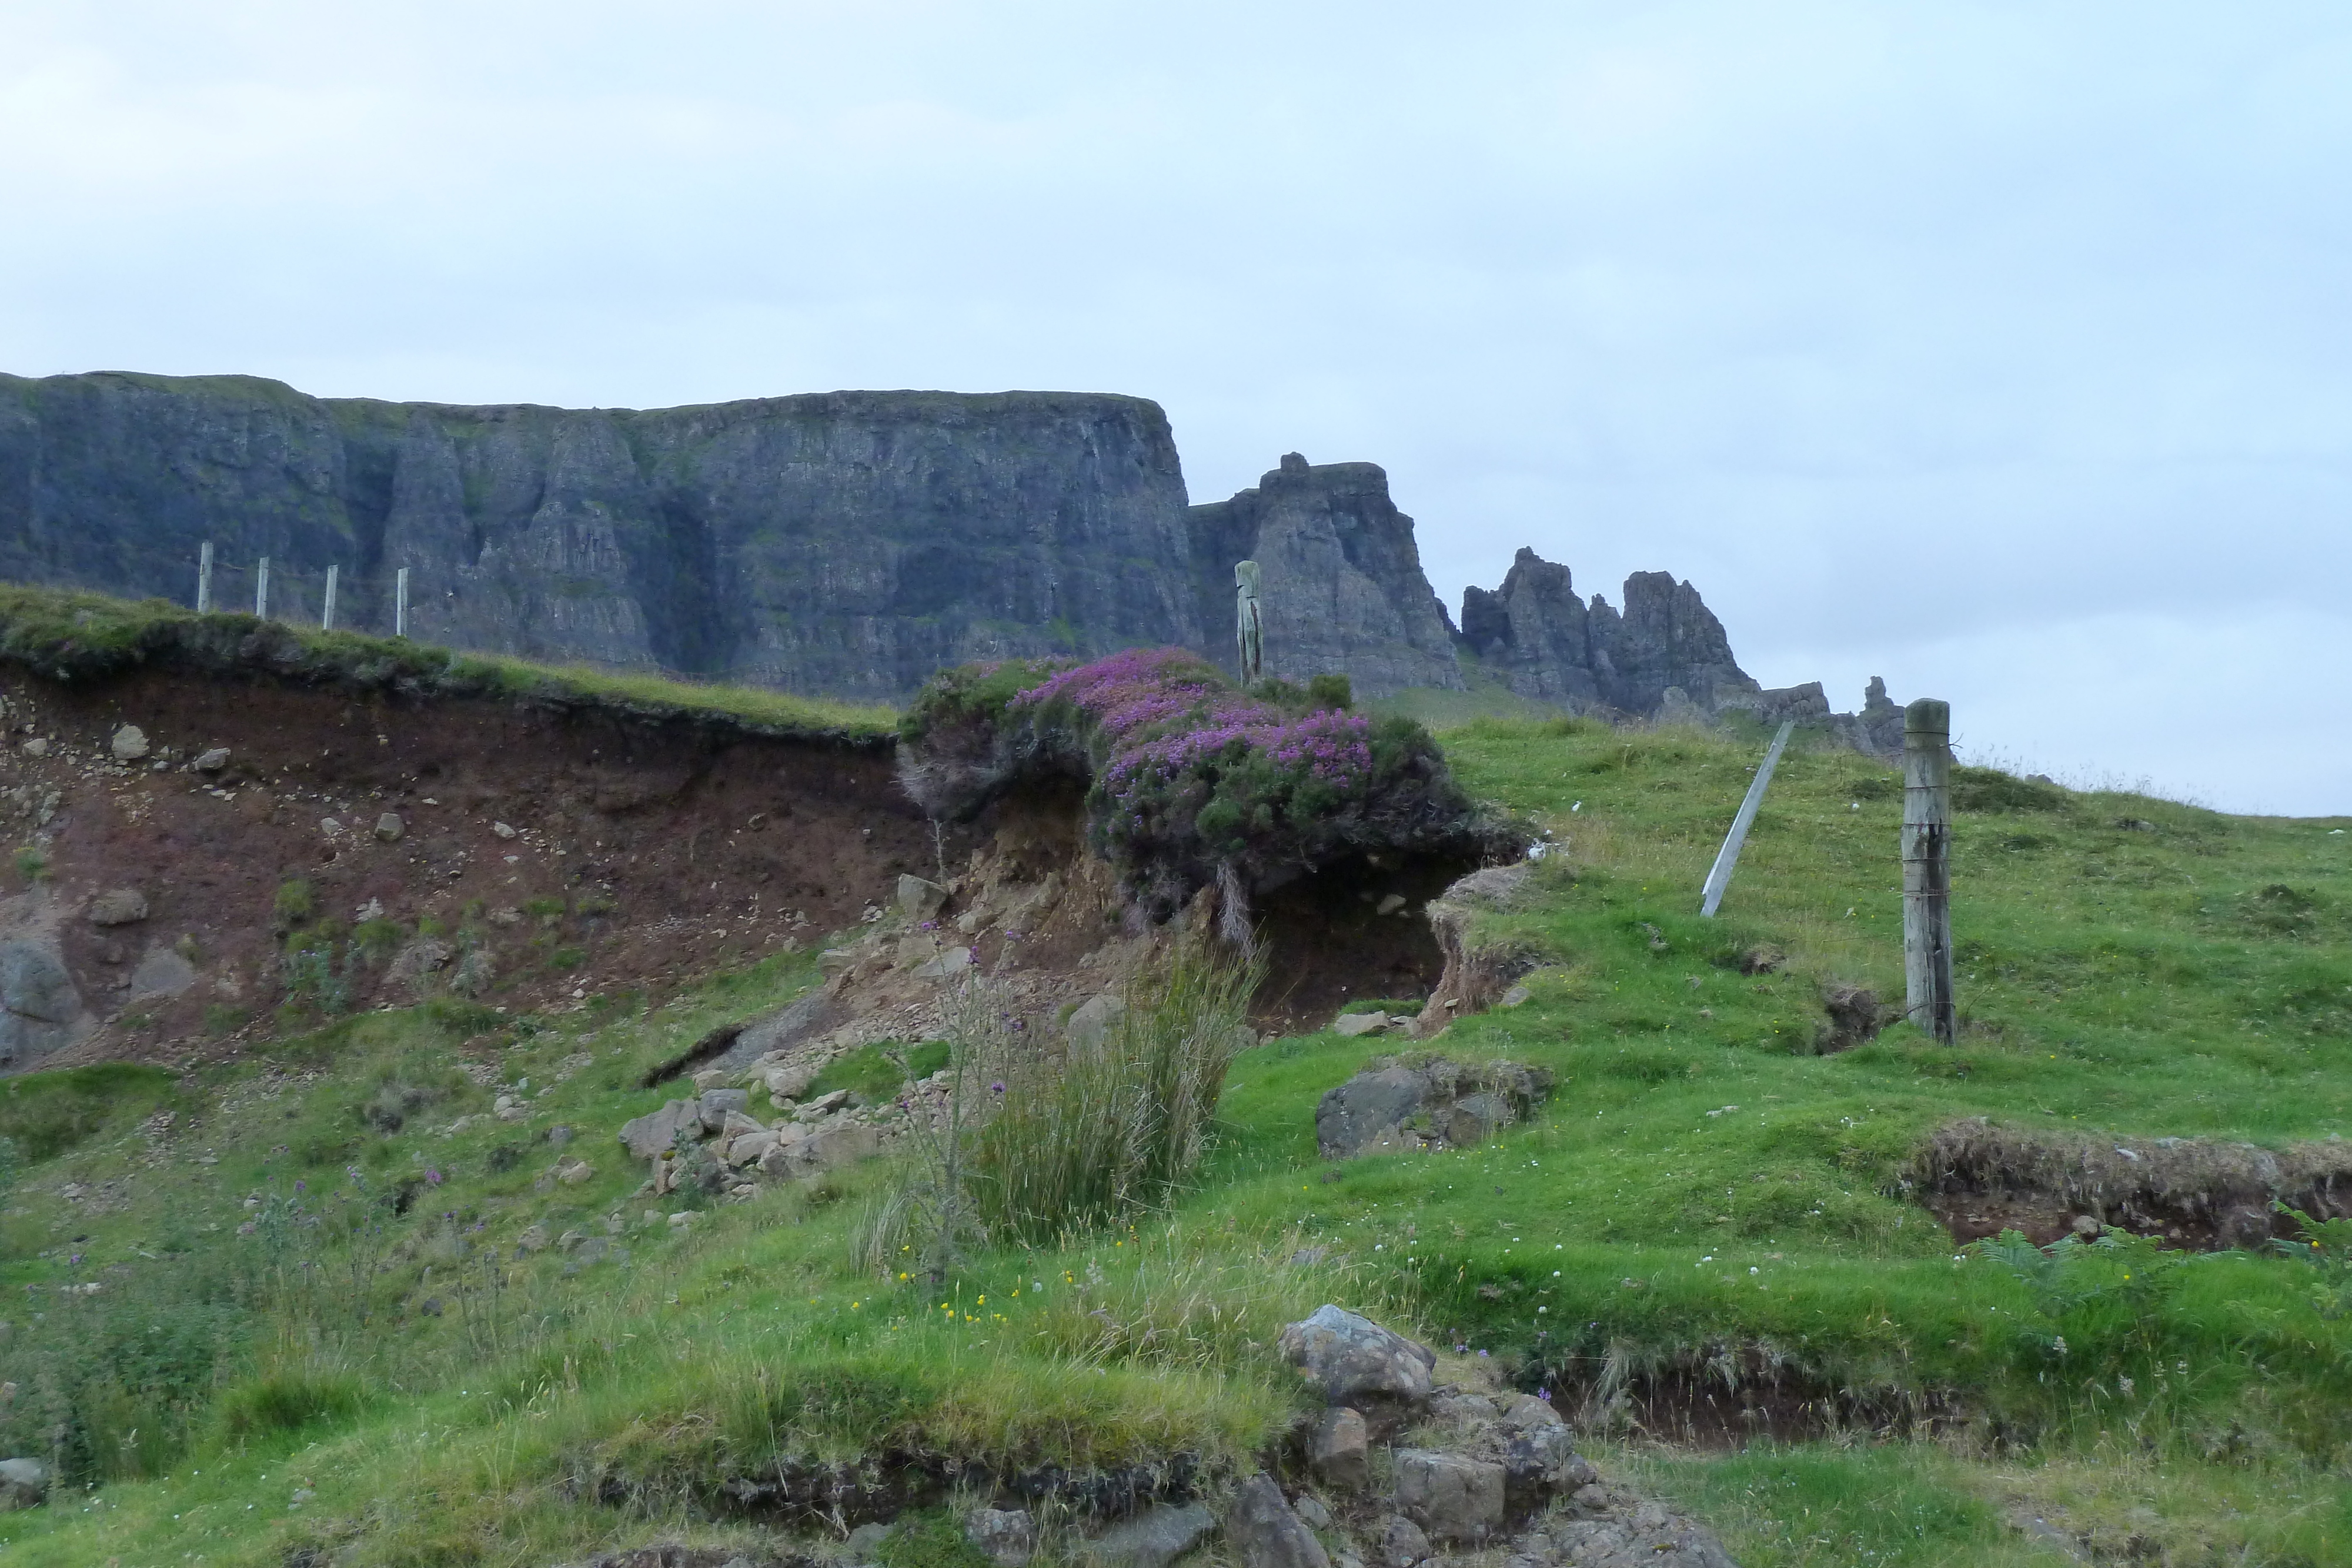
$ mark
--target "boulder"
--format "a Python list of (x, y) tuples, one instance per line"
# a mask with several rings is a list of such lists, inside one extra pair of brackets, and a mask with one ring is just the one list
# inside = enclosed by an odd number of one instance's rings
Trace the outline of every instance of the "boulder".
[(724, 1068), (714, 1067), (702, 1070), (692, 1074), (689, 1080), (698, 1094), (715, 1088), (726, 1087), (730, 1083), (731, 1076)]
[(1531, 1395), (1520, 1394), (1513, 1396), (1507, 1403), (1502, 1417), (1505, 1425), (1516, 1431), (1532, 1431), (1542, 1427), (1565, 1426), (1564, 1419), (1548, 1400)]
[(813, 1130), (805, 1137), (779, 1146), (786, 1160), (788, 1174), (797, 1176), (838, 1168), (876, 1154), (879, 1148), (879, 1134), (874, 1127), (856, 1123), (845, 1123)]
[(28, 1458), (0, 1458), (0, 1510), (13, 1510), (39, 1504), (46, 1500), (49, 1476), (48, 1467), (43, 1460)]
[(1373, 1066), (1323, 1095), (1316, 1113), (1318, 1150), (1329, 1159), (1444, 1144), (1461, 1147), (1475, 1146), (1504, 1126), (1527, 1118), (1551, 1090), (1549, 1071), (1507, 1061), (1459, 1064), (1440, 1059), (1412, 1066), (1391, 1062)]
[(595, 1173), (593, 1166), (583, 1160), (572, 1159), (559, 1164), (555, 1174), (558, 1181), (565, 1186), (580, 1186), (592, 1179)]
[(1506, 1479), (1503, 1466), (1454, 1454), (1429, 1450), (1402, 1449), (1395, 1454), (1395, 1499), (1398, 1508), (1435, 1541), (1479, 1542), (1500, 1531), (1505, 1517)]
[(1418, 1409), (1430, 1399), (1434, 1356), (1427, 1348), (1346, 1310), (1327, 1303), (1306, 1320), (1285, 1327), (1278, 1344), (1284, 1358), (1318, 1383), (1328, 1405), (1349, 1406), (1360, 1413)]
[(1381, 1568), (1410, 1568), (1431, 1558), (1433, 1552), (1428, 1537), (1417, 1524), (1402, 1515), (1391, 1515), (1381, 1525), (1374, 1549)]
[(230, 759), (231, 754), (229, 748), (215, 747), (205, 750), (194, 760), (193, 766), (196, 770), (206, 773), (218, 773), (226, 768)]
[(1419, 1113), (1432, 1092), (1432, 1082), (1426, 1072), (1400, 1065), (1362, 1072), (1324, 1094), (1315, 1115), (1318, 1150), (1327, 1157), (1341, 1157), (1357, 1153)]
[(1072, 1047), (1082, 1050), (1090, 1050), (1099, 1045), (1113, 1024), (1125, 1013), (1127, 1005), (1124, 998), (1115, 993), (1103, 993), (1088, 999), (1072, 1013), (1066, 1026), (1066, 1037)]
[(780, 1144), (778, 1135), (772, 1131), (760, 1130), (739, 1134), (727, 1144), (725, 1160), (730, 1166), (740, 1167), (761, 1160)]
[(101, 927), (110, 927), (137, 923), (148, 918), (149, 907), (143, 894), (135, 888), (124, 887), (107, 891), (95, 895), (85, 908), (85, 915), (91, 925)]
[(725, 1113), (718, 1133), (721, 1140), (729, 1140), (748, 1134), (762, 1133), (768, 1130), (765, 1124), (741, 1111), (730, 1110)]
[(964, 946), (950, 946), (914, 970), (914, 977), (921, 979), (943, 979), (952, 977), (971, 967), (973, 960), (971, 948)]
[(634, 1158), (654, 1159), (680, 1142), (699, 1137), (702, 1128), (698, 1102), (689, 1100), (670, 1100), (660, 1109), (625, 1123), (618, 1136)]
[(1538, 1427), (1511, 1437), (1505, 1446), (1502, 1460), (1507, 1503), (1514, 1513), (1531, 1513), (1542, 1508), (1553, 1494), (1574, 1491), (1599, 1479), (1596, 1470), (1576, 1452), (1569, 1428), (1564, 1424)]
[(966, 1536), (999, 1568), (1024, 1568), (1034, 1554), (1036, 1531), (1034, 1519), (1027, 1511), (982, 1508), (971, 1512), (965, 1522)]
[(1349, 1406), (1333, 1406), (1327, 1409), (1315, 1427), (1309, 1444), (1309, 1461), (1318, 1475), (1330, 1485), (1358, 1490), (1369, 1484), (1369, 1427), (1361, 1414)]
[(895, 1523), (869, 1522), (851, 1531), (844, 1544), (844, 1559), (854, 1565), (878, 1562), (880, 1549), (895, 1528)]
[(747, 1113), (749, 1099), (748, 1091), (737, 1088), (715, 1088), (702, 1092), (698, 1099), (698, 1117), (704, 1131), (716, 1134), (723, 1128), (728, 1113)]
[(1586, 1568), (1737, 1568), (1737, 1563), (1711, 1531), (1686, 1520), (1676, 1518), (1654, 1504), (1643, 1504), (1630, 1514), (1589, 1521), (1564, 1521), (1552, 1527), (1553, 1541), (1567, 1561)]
[(30, 940), (0, 940), (0, 1066), (22, 1067), (73, 1042), (84, 1030), (89, 1021), (84, 1004), (60, 956), (49, 945)]
[(795, 1116), (803, 1121), (813, 1121), (827, 1115), (846, 1104), (849, 1096), (847, 1091), (835, 1089), (802, 1104), (795, 1111)]
[(402, 818), (394, 813), (386, 812), (379, 816), (373, 827), (374, 836), (381, 841), (387, 843), (397, 841), (404, 835), (404, 824)]
[(1199, 1543), (1216, 1525), (1215, 1518), (1205, 1506), (1196, 1503), (1181, 1506), (1156, 1505), (1081, 1546), (1081, 1558), (1101, 1568), (1163, 1568)]
[(814, 1067), (804, 1065), (796, 1067), (771, 1066), (761, 1071), (761, 1082), (773, 1101), (797, 1100), (806, 1093), (817, 1072)]
[(1344, 1038), (1355, 1038), (1386, 1033), (1393, 1024), (1404, 1022), (1381, 1011), (1343, 1013), (1334, 1019), (1331, 1030)]
[(900, 912), (908, 920), (918, 924), (932, 920), (943, 906), (948, 897), (947, 889), (923, 878), (908, 873), (898, 876), (897, 886), (897, 900)]
[(144, 758), (151, 749), (149, 739), (142, 728), (135, 725), (124, 724), (114, 732), (110, 744), (111, 754), (118, 762), (128, 762)]
[(1330, 1568), (1328, 1554), (1310, 1529), (1296, 1515), (1276, 1483), (1262, 1473), (1249, 1479), (1237, 1489), (1224, 1521), (1226, 1540), (1245, 1568)]

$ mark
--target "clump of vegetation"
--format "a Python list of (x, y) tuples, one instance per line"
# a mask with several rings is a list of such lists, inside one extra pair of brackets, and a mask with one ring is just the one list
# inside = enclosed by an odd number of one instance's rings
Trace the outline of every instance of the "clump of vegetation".
[(1219, 883), (1230, 897), (1267, 881), (1355, 854), (1387, 851), (1478, 858), (1495, 828), (1454, 781), (1430, 735), (1410, 718), (1370, 718), (1328, 703), (1346, 695), (1329, 682), (1307, 695), (1272, 683), (1246, 695), (1197, 655), (1181, 649), (1132, 650), (1083, 665), (1012, 663), (946, 672), (918, 695), (900, 725), (909, 750), (901, 776), (934, 816), (967, 815), (1018, 781), (1085, 780), (1089, 844), (1120, 869), (1129, 895), (1155, 916), (1166, 916), (1202, 886)]
[(811, 1098), (843, 1089), (867, 1103), (891, 1099), (908, 1082), (926, 1078), (949, 1064), (952, 1053), (949, 1040), (936, 1040), (908, 1047), (894, 1041), (881, 1041), (864, 1046), (833, 1060), (813, 1080), (808, 1093)]
[(1164, 972), (1141, 983), (1128, 1007), (1091, 1042), (1071, 1041), (1060, 1055), (1024, 1052), (1005, 1061), (987, 1089), (1000, 1103), (980, 1130), (971, 1162), (977, 1214), (992, 1234), (1038, 1244), (1165, 1204), (1191, 1179), (1207, 1146), (1210, 1125), (1263, 967), (1234, 961), (1200, 945), (1187, 945)]

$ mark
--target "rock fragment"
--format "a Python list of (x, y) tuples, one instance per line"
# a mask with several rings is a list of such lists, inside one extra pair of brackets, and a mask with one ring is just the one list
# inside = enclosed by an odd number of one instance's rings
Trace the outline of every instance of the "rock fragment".
[(1262, 1473), (1249, 1479), (1237, 1489), (1225, 1521), (1226, 1538), (1245, 1568), (1329, 1568), (1328, 1556), (1309, 1528), (1297, 1516), (1275, 1481)]

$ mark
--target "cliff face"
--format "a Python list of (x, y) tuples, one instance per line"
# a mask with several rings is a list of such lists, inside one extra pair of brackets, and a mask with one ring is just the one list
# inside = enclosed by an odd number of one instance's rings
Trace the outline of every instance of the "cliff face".
[(1523, 547), (1499, 591), (1467, 590), (1461, 632), (1468, 651), (1520, 695), (1577, 709), (1602, 706), (1645, 717), (1659, 713), (1669, 688), (1678, 688), (1703, 711), (1743, 704), (1740, 699), (1761, 690), (1738, 665), (1720, 622), (1706, 608), (1695, 586), (1663, 572), (1635, 572), (1624, 584), (1622, 613), (1596, 594), (1589, 606), (1575, 594), (1569, 568), (1547, 561)]
[(0, 577), (187, 600), (200, 541), (211, 539), (224, 563), (272, 558), (274, 611), (315, 615), (318, 578), (340, 564), (339, 624), (388, 628), (391, 572), (411, 568), (411, 635), (465, 647), (672, 670), (845, 697), (887, 698), (906, 694), (944, 663), (1050, 653), (1092, 653), (1139, 643), (1199, 643), (1181, 468), (1164, 413), (1146, 400), (1100, 394), (846, 392), (648, 412), (449, 406), (312, 399), (266, 380), (98, 375), (0, 380)]
[(1369, 462), (1315, 465), (1291, 453), (1254, 488), (1243, 490), (1226, 501), (1191, 507), (1188, 517), (1197, 594), (1195, 613), (1205, 636), (1204, 651), (1229, 669), (1234, 667), (1233, 563), (1253, 558), (1262, 565), (1266, 674), (1300, 681), (1322, 673), (1347, 673), (1359, 696), (1379, 698), (1410, 687), (1461, 688), (1464, 683), (1453, 648), (1453, 629), (1420, 564), (1412, 519), (1393, 506), (1384, 471)]
[(1470, 590), (1458, 638), (1422, 569), (1412, 519), (1395, 507), (1383, 470), (1367, 462), (1313, 465), (1297, 454), (1229, 500), (1189, 507), (1171, 431), (1156, 403), (1107, 393), (837, 392), (653, 411), (458, 406), (311, 398), (269, 380), (104, 374), (0, 380), (0, 578), (191, 601), (200, 543), (216, 547), (215, 608), (251, 607), (251, 563), (270, 558), (272, 614), (315, 620), (327, 567), (341, 568), (337, 625), (389, 632), (394, 571), (410, 570), (410, 634), (465, 649), (643, 667), (862, 701), (903, 699), (940, 666), (973, 660), (1183, 643), (1233, 667), (1233, 564), (1261, 562), (1268, 673), (1295, 679), (1344, 672), (1367, 699), (1414, 687), (1463, 688), (1460, 647), (1532, 699), (1653, 716), (1676, 687), (1702, 711), (1758, 704), (1719, 624), (1691, 585), (1658, 572), (1628, 579), (1622, 611), (1576, 594), (1568, 570), (1523, 549), (1499, 591)]

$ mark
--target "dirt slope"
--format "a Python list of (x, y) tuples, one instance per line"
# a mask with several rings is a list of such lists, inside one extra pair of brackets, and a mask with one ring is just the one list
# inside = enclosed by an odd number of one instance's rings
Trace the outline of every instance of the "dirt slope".
[[(179, 1058), (270, 1019), (289, 998), (289, 935), (325, 955), (290, 979), (303, 1004), (363, 1007), (450, 989), (521, 1009), (616, 988), (651, 987), (854, 924), (903, 871), (935, 873), (940, 845), (893, 781), (887, 739), (764, 737), (735, 727), (572, 705), (340, 692), (277, 680), (145, 670), (100, 681), (47, 679), (17, 666), (0, 669), (7, 742), (0, 750), (0, 819), (16, 852), (0, 881), (0, 1055), (10, 1068), (102, 1057)], [(129, 724), (144, 736), (145, 753), (118, 760), (116, 739)], [(216, 771), (194, 767), (214, 747), (229, 754)], [(107, 925), (94, 922), (142, 907), (144, 915)]]

